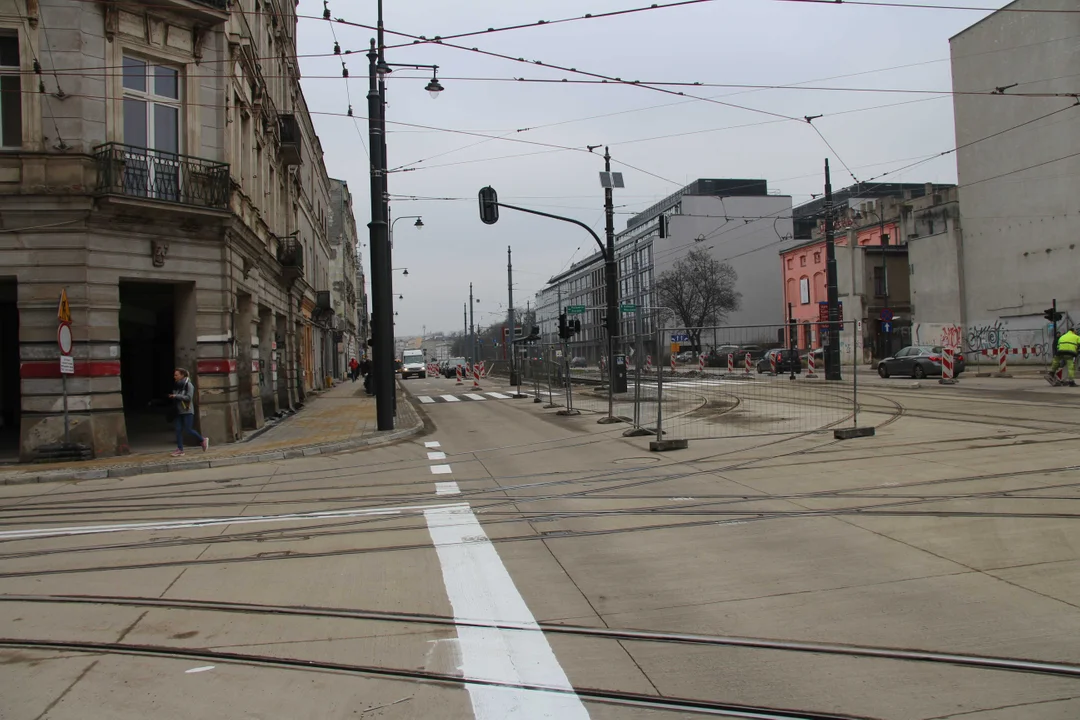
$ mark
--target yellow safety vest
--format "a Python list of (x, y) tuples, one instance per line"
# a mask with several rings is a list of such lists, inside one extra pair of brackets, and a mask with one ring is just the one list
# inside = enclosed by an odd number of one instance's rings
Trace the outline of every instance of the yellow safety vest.
[(1080, 335), (1070, 330), (1060, 337), (1057, 344), (1057, 352), (1062, 353), (1077, 354), (1080, 343)]

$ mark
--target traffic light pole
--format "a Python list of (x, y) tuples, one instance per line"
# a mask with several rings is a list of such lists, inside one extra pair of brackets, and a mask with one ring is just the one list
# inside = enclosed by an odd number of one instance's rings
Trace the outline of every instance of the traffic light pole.
[(828, 343), (826, 358), (826, 380), (841, 380), (839, 304), (838, 282), (832, 219), (832, 189), (830, 175), (829, 162), (826, 157), (825, 164), (824, 224), (827, 264)]
[(520, 380), (516, 366), (516, 348), (514, 342), (516, 338), (515, 312), (513, 301), (513, 293), (511, 248), (509, 245), (507, 249), (508, 263), (507, 267), (508, 273), (508, 301), (509, 311), (508, 315), (509, 325), (506, 341), (509, 351), (509, 383), (511, 386), (516, 385), (520, 385)]
[[(604, 189), (605, 196), (606, 236), (605, 269), (606, 297), (606, 321), (608, 340), (608, 415), (597, 422), (604, 424), (620, 422), (613, 414), (613, 403), (615, 364), (615, 339), (618, 334), (620, 323), (618, 300), (618, 284), (615, 254), (613, 198), (613, 189), (609, 186)], [(605, 146), (605, 172), (611, 173), (611, 158), (608, 148)]]
[(394, 424), (395, 380), (393, 362), (393, 319), (390, 250), (389, 246), (385, 184), (384, 104), (378, 87), (376, 66), (380, 56), (373, 43), (368, 53), (369, 69), (368, 114), (369, 118), (371, 221), (368, 226), (371, 259), (372, 313), (372, 353), (377, 426), (378, 430), (393, 430)]

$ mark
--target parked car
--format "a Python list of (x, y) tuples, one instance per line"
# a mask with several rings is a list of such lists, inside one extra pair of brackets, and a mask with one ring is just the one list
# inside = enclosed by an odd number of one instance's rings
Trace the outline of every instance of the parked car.
[(758, 345), (754, 344), (747, 344), (739, 347), (738, 351), (734, 354), (738, 357), (744, 358), (748, 352), (751, 356), (751, 360), (756, 361), (764, 357), (766, 351)]
[(570, 367), (575, 368), (583, 368), (587, 367), (587, 362), (586, 358), (580, 356), (576, 356), (571, 359), (570, 363)]
[(772, 365), (772, 358), (776, 358), (776, 367), (777, 373), (784, 374), (788, 374), (792, 372), (801, 373), (803, 369), (802, 359), (797, 350), (783, 349), (773, 349), (766, 352), (763, 357), (758, 360), (756, 366), (757, 373), (760, 374), (771, 371)]
[[(943, 348), (939, 346), (909, 346), (902, 349), (892, 356), (879, 361), (877, 365), (877, 371), (880, 377), (887, 378), (893, 375), (920, 378), (942, 374), (942, 362)], [(954, 358), (954, 376), (958, 376), (965, 370), (965, 360), (962, 353), (955, 353)]]
[(739, 354), (739, 347), (735, 345), (721, 345), (710, 351), (707, 356), (707, 367), (727, 367), (727, 358), (728, 354), (734, 355), (733, 360), (737, 365), (744, 356)]
[(695, 361), (695, 355), (693, 351), (682, 351), (676, 355), (676, 361), (680, 363), (689, 363)]

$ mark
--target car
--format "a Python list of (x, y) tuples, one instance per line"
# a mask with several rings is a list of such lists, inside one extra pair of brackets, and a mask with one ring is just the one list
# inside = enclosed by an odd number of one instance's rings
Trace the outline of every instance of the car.
[[(942, 364), (943, 348), (939, 346), (910, 346), (903, 348), (894, 355), (886, 358), (878, 362), (876, 368), (880, 377), (885, 378), (892, 376), (906, 376), (918, 378), (942, 374)], [(965, 361), (963, 353), (954, 353), (954, 377), (960, 375), (965, 369)]]
[(755, 344), (741, 345), (735, 355), (738, 357), (745, 357), (746, 354), (750, 354), (752, 362), (758, 360), (765, 356), (765, 350), (758, 345)]
[(463, 377), (466, 372), (466, 361), (464, 357), (452, 357), (445, 361), (443, 371), (443, 375), (448, 378), (456, 377), (458, 367), (460, 367)]
[(586, 358), (579, 356), (571, 358), (570, 365), (573, 368), (583, 368), (587, 367), (587, 362)]
[(802, 360), (797, 350), (783, 349), (773, 349), (768, 351), (757, 361), (756, 368), (758, 374), (772, 371), (773, 358), (775, 358), (776, 370), (778, 374), (801, 373), (803, 369)]
[(405, 350), (402, 355), (400, 371), (403, 380), (411, 375), (415, 375), (421, 379), (426, 378), (426, 371), (427, 367), (423, 351), (421, 350)]
[(693, 351), (684, 351), (676, 354), (676, 361), (682, 363), (689, 363), (695, 361), (695, 355)]

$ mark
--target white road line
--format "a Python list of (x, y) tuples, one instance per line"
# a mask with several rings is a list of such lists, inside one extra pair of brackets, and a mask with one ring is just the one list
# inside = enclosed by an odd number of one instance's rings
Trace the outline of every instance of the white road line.
[(441, 397), (447, 402), (460, 402), (460, 398), (453, 395), (442, 395)]
[(444, 452), (438, 451), (432, 451), (427, 453), (428, 460), (445, 460), (447, 456)]
[(488, 392), (487, 395), (494, 398), (499, 399), (510, 399), (511, 396), (496, 392)]
[(487, 399), (481, 395), (472, 393), (465, 393), (464, 395), (469, 398), (473, 400), (483, 400)]
[(444, 465), (436, 465), (430, 466), (430, 470), (432, 474), (451, 474), (452, 472), (450, 465), (442, 464)]
[(436, 402), (432, 397), (426, 396), (417, 396), (421, 403), (428, 404)]
[(204, 672), (215, 669), (215, 666), (211, 665), (207, 665), (209, 666), (204, 666), (192, 668), (185, 671), (185, 674), (191, 674)]
[(445, 482), (436, 482), (436, 494), (441, 496), (444, 495), (460, 495), (460, 489), (456, 482), (450, 481)]
[[(547, 641), (482, 527), (467, 503), (425, 511), (424, 515), (440, 562), (444, 583), (456, 618), (482, 618), (494, 622), (516, 623), (527, 627), (528, 631), (457, 626), (462, 671), (476, 720), (532, 719), (587, 720), (589, 714), (576, 694)], [(469, 684), (468, 679), (493, 680), (508, 683), (534, 684), (571, 691), (566, 694)]]
[(423, 444), (427, 448), (440, 448), (441, 444), (437, 441), (428, 441)]
[(72, 526), (6, 531), (0, 533), (0, 540), (4, 540), (111, 533), (129, 531), (152, 531), (210, 527), (224, 525), (235, 525), (346, 517), (392, 515), (422, 512), (427, 507), (439, 507), (441, 506), (414, 506), (361, 508), (261, 516), (240, 516), (183, 520), (149, 523), (133, 523), (109, 525)]

